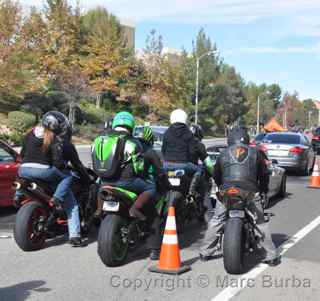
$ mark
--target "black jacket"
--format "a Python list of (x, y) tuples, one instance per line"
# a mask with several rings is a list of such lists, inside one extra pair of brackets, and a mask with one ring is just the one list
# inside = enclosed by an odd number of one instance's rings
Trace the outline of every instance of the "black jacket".
[[(264, 153), (260, 150), (254, 149), (255, 153), (255, 166), (256, 170), (254, 172), (253, 170), (249, 171), (253, 174), (256, 174), (255, 184), (257, 188), (260, 192), (267, 193), (269, 184), (269, 173), (268, 168), (266, 164), (266, 157)], [(219, 186), (226, 184), (231, 184), (229, 183), (224, 183), (223, 178), (232, 178), (232, 175), (229, 175), (229, 177), (225, 177), (225, 173), (226, 167), (230, 162), (223, 162), (229, 157), (224, 155), (228, 151), (228, 147), (218, 158), (214, 168), (214, 172), (213, 176), (215, 183)], [(245, 177), (240, 181), (238, 181), (238, 176), (234, 176), (239, 187), (250, 190), (251, 190), (252, 186), (250, 181), (246, 181)]]
[(50, 145), (47, 153), (42, 152), (43, 138), (40, 136), (36, 136), (34, 129), (24, 137), (22, 147), (20, 154), (22, 159), (22, 163), (37, 163), (47, 165), (54, 166), (59, 169), (65, 169), (65, 163), (63, 157), (63, 143), (59, 138), (55, 137), (54, 142)]
[(197, 165), (199, 159), (202, 161), (206, 159), (207, 155), (206, 149), (204, 145), (196, 138), (193, 135), (189, 128), (185, 124), (181, 123), (174, 123), (167, 130), (164, 135), (162, 147), (162, 151), (163, 157), (165, 161), (180, 163), (184, 163), (191, 162)]
[(70, 162), (75, 170), (80, 174), (82, 179), (87, 183), (91, 183), (91, 179), (86, 169), (83, 165), (80, 159), (77, 151), (74, 145), (74, 144), (67, 140), (65, 140), (63, 144), (63, 158), (67, 163)]

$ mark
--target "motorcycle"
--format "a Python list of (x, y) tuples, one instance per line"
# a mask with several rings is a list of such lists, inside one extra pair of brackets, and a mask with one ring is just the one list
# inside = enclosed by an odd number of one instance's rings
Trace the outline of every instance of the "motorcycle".
[(223, 254), (224, 266), (226, 271), (231, 274), (240, 274), (244, 272), (244, 259), (245, 255), (260, 247), (260, 241), (264, 239), (264, 234), (259, 229), (256, 224), (257, 217), (250, 209), (250, 204), (257, 201), (257, 194), (250, 192), (231, 186), (225, 186), (220, 189), (219, 196), (220, 199), (226, 208), (226, 222), (223, 231), (221, 231), (218, 244), (218, 248), (222, 248)]
[(171, 185), (171, 189), (168, 191), (167, 196), (168, 204), (172, 204), (175, 208), (176, 213), (177, 227), (179, 232), (182, 232), (186, 224), (192, 220), (196, 218), (199, 222), (203, 222), (206, 209), (204, 204), (204, 200), (202, 196), (190, 192), (190, 185), (192, 180), (192, 176), (187, 174), (184, 169), (179, 169), (175, 170), (167, 170), (168, 179)]
[[(14, 239), (18, 246), (24, 251), (33, 251), (41, 249), (44, 245), (47, 238), (55, 236), (60, 233), (65, 233), (68, 220), (66, 214), (63, 210), (58, 210), (50, 200), (55, 190), (47, 183), (40, 180), (31, 180), (24, 178), (17, 178), (13, 185), (15, 190), (20, 190), (24, 196), (24, 200), (20, 204), (21, 206), (17, 213), (14, 228)], [(90, 183), (84, 180), (75, 170), (70, 170), (73, 178), (72, 190), (79, 205), (79, 212), (81, 224), (81, 230), (82, 234), (87, 234), (94, 221), (94, 214), (96, 210), (96, 199), (97, 189), (95, 184), (91, 184), (98, 178), (91, 169), (86, 169), (91, 179)]]
[[(137, 196), (135, 193), (118, 187), (103, 184), (98, 195), (98, 207), (101, 207), (102, 211), (102, 221), (100, 225), (98, 237), (98, 254), (103, 263), (109, 267), (121, 266), (125, 261), (129, 251), (135, 249), (137, 245), (145, 240), (150, 234), (150, 230), (147, 222), (139, 220), (130, 216), (129, 211), (136, 200)], [(166, 198), (160, 195), (157, 199), (156, 207), (162, 224), (166, 215)]]

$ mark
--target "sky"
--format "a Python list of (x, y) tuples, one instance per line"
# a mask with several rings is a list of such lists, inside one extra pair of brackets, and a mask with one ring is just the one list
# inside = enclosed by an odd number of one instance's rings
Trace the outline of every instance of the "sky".
[[(200, 28), (204, 28), (206, 33), (217, 46), (220, 55), (226, 63), (233, 65), (246, 81), (252, 81), (259, 84), (264, 82), (268, 84), (277, 83), (286, 91), (291, 92), (297, 91), (302, 99), (311, 98), (320, 99), (319, 71), (320, 67), (320, 0), (163, 0), (159, 1), (153, 0), (81, 0), (80, 4), (85, 9), (94, 7), (98, 5), (104, 7), (121, 18), (128, 18), (134, 21), (136, 28), (136, 49), (143, 48), (148, 33), (155, 28), (163, 37), (165, 47), (179, 49), (183, 47), (188, 50), (192, 50), (192, 42)], [(21, 0), (24, 4), (41, 6), (44, 1), (36, 0)]]

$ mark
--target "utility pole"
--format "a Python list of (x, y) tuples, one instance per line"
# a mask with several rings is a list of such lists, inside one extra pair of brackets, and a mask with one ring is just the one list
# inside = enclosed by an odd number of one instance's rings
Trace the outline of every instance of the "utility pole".
[(256, 129), (258, 135), (260, 131), (260, 95), (258, 95), (257, 108), (257, 131)]

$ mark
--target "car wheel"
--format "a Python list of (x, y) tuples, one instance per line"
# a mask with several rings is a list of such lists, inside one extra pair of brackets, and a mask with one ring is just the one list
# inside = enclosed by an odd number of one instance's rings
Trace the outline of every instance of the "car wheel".
[(308, 164), (308, 161), (305, 166), (301, 171), (300, 174), (301, 172), (301, 176), (307, 176), (311, 173), (310, 172)]

